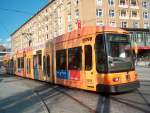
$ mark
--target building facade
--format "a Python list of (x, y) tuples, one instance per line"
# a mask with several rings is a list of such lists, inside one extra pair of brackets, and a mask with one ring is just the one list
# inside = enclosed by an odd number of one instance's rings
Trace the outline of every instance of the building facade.
[(73, 30), (78, 29), (84, 26), (102, 26), (106, 25), (107, 26), (118, 27), (123, 28), (131, 32), (131, 39), (133, 42), (137, 42), (137, 43), (141, 48), (141, 50), (145, 49), (141, 47), (147, 47), (146, 51), (147, 50), (150, 50), (150, 36), (149, 32), (150, 27), (149, 10), (149, 0), (49, 0), (49, 3), (42, 9), (38, 12), (11, 35), (12, 37), (12, 50), (15, 54), (18, 51), (22, 50), (25, 48), (30, 46), (35, 47), (43, 44), (48, 40), (50, 40), (54, 38), (67, 32), (71, 32)]

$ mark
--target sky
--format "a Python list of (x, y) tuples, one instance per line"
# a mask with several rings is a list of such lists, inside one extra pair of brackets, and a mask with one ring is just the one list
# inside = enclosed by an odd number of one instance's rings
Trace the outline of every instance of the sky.
[(48, 0), (0, 0), (0, 44), (6, 45), (9, 41), (10, 43), (10, 37), (11, 39), (10, 35), (18, 28), (30, 18), (38, 11), (48, 3)]

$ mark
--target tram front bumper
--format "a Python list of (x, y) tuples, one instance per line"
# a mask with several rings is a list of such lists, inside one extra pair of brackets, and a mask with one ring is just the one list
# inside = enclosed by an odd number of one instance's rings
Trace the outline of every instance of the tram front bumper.
[(98, 84), (96, 88), (97, 92), (108, 93), (118, 93), (131, 91), (136, 89), (140, 87), (140, 82), (138, 81), (133, 81), (135, 82), (131, 82), (117, 85), (112, 85)]

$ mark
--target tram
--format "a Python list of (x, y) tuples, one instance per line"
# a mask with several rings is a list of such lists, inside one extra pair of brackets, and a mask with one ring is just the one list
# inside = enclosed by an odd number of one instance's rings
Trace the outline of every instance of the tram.
[(14, 74), (15, 73), (15, 69), (17, 69), (13, 66), (15, 66), (14, 62), (15, 63), (13, 60), (12, 54), (6, 54), (3, 58), (3, 65), (6, 69), (6, 73), (10, 74)]
[(113, 93), (120, 92), (124, 92), (134, 90), (140, 87), (138, 78), (137, 73), (135, 70), (133, 54), (133, 50), (131, 48), (131, 44), (129, 36), (127, 31), (117, 28), (108, 27), (104, 26), (105, 27), (84, 27), (80, 29), (67, 33), (63, 35), (59, 36), (52, 40), (48, 40), (44, 45), (38, 45), (34, 47), (25, 48), (21, 51), (16, 52), (13, 57), (13, 62), (15, 62), (13, 67), (16, 67), (14, 74), (20, 76), (52, 83), (80, 89), (101, 92)]

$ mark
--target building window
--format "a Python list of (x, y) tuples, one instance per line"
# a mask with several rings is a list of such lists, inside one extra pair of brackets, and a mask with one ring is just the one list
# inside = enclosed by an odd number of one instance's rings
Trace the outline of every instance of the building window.
[(48, 26), (46, 26), (46, 30), (48, 31)]
[(136, 0), (131, 0), (131, 6), (136, 6), (137, 5)]
[(61, 25), (62, 21), (62, 17), (58, 17), (58, 25)]
[(144, 19), (148, 19), (148, 12), (143, 12), (143, 17)]
[(70, 25), (72, 24), (68, 25), (68, 32), (71, 32), (72, 30), (72, 25)]
[(96, 9), (96, 13), (97, 17), (102, 17), (102, 9)]
[(150, 42), (150, 34), (148, 34), (147, 38), (147, 42)]
[(143, 42), (142, 34), (140, 33), (139, 32), (136, 36), (137, 40), (137, 42), (140, 42), (138, 43)]
[(104, 25), (103, 21), (97, 21), (96, 24), (98, 26), (103, 26)]
[(78, 19), (79, 17), (79, 12), (78, 8), (75, 12), (75, 18)]
[(70, 9), (71, 7), (71, 2), (68, 2), (67, 4), (67, 8)]
[(115, 14), (114, 10), (110, 9), (109, 12), (109, 17), (114, 17), (115, 15)]
[(108, 0), (109, 5), (114, 5), (114, 0)]
[(97, 5), (102, 5), (102, 0), (97, 0)]
[(145, 9), (146, 8), (148, 7), (148, 2), (144, 1), (143, 0), (142, 5)]
[(127, 15), (126, 10), (121, 10), (120, 15), (122, 17), (126, 17), (126, 13)]
[(46, 36), (47, 39), (49, 39), (48, 33)]
[(125, 0), (120, 0), (120, 5), (125, 5)]
[(115, 27), (116, 27), (116, 22), (112, 21), (110, 22), (110, 26)]
[(134, 23), (133, 21), (133, 28), (139, 28), (139, 22), (135, 21)]
[(132, 17), (137, 17), (137, 11), (132, 11)]
[[(74, 2), (73, 2), (75, 6), (79, 6), (78, 5), (80, 1), (81, 0), (74, 0)], [(62, 3), (63, 5), (63, 0)]]
[(123, 28), (127, 28), (128, 26), (127, 27), (127, 22), (122, 22), (121, 27)]
[(68, 22), (71, 22), (72, 19), (70, 14), (68, 14)]
[(149, 28), (149, 24), (148, 23), (144, 23), (144, 28)]

